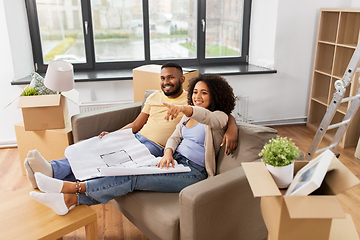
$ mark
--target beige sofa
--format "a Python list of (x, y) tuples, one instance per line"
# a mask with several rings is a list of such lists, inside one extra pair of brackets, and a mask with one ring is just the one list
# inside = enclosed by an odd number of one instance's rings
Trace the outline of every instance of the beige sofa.
[[(237, 239), (250, 240), (266, 239), (267, 231), (261, 215), (259, 199), (254, 198), (240, 163), (259, 160), (258, 154), (265, 143), (277, 134), (276, 130), (266, 127), (242, 123), (239, 126), (239, 145), (232, 156), (224, 156), (224, 149), (221, 149), (217, 159), (217, 175), (185, 188), (179, 193), (164, 193), (136, 191), (111, 201), (132, 223), (150, 239), (175, 240), (179, 239), (186, 240), (233, 240)], [(114, 131), (133, 121), (140, 112), (142, 103), (126, 104), (120, 107), (79, 114), (72, 117), (72, 123), (74, 143), (97, 135), (103, 131)]]

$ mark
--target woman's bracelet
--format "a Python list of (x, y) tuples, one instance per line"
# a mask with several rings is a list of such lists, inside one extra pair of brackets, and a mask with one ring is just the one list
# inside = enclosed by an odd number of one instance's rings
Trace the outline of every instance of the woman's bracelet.
[(80, 184), (80, 181), (76, 181), (76, 192), (77, 194), (81, 193), (82, 188)]

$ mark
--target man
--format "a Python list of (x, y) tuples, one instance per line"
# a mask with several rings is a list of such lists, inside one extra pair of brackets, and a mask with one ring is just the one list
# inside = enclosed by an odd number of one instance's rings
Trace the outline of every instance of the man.
[[(166, 122), (165, 117), (167, 110), (162, 103), (171, 103), (177, 105), (187, 105), (187, 93), (183, 88), (183, 84), (185, 80), (181, 65), (174, 63), (168, 63), (161, 66), (160, 83), (161, 89), (150, 95), (146, 100), (145, 105), (141, 112), (135, 120), (121, 129), (126, 129), (131, 128), (136, 138), (148, 148), (152, 155), (158, 157), (163, 155), (164, 147), (168, 138), (169, 138), (175, 129), (176, 125), (181, 119), (184, 114), (179, 114), (176, 118)], [(70, 164), (67, 159), (56, 160), (49, 162), (45, 160), (37, 150), (33, 150), (29, 152), (24, 164), (27, 176), (33, 187), (38, 188), (34, 176), (34, 172), (40, 172), (48, 176), (63, 180), (72, 181), (77, 181), (71, 170)], [(228, 124), (228, 128), (224, 136), (222, 144), (226, 144), (225, 154), (228, 155), (237, 147), (238, 131), (234, 118), (230, 115)], [(99, 135), (100, 139), (109, 133), (103, 132)]]

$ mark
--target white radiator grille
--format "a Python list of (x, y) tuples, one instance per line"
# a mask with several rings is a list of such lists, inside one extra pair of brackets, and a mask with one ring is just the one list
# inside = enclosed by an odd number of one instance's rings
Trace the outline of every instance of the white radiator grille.
[(249, 122), (248, 116), (249, 98), (248, 96), (236, 96), (236, 105), (234, 110), (235, 120), (238, 122)]
[(104, 109), (113, 107), (117, 107), (117, 106), (129, 103), (133, 103), (130, 101), (125, 101), (123, 102), (96, 102), (82, 103), (79, 105), (79, 109), (80, 113), (90, 112), (92, 111)]

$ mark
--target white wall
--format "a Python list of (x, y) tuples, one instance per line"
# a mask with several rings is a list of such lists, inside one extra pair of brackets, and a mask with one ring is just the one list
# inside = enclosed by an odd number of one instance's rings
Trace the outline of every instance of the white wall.
[[(279, 122), (283, 120), (287, 122), (303, 121), (307, 115), (307, 111), (317, 27), (320, 8), (340, 8), (359, 7), (358, 0), (319, 0), (315, 1), (309, 0), (300, 1), (294, 0), (253, 0), (250, 41), (250, 63), (275, 69), (279, 72), (275, 74), (245, 75), (226, 76), (228, 80), (233, 87), (236, 95), (250, 96), (249, 116), (256, 122)], [(13, 79), (27, 75), (33, 70), (30, 42), (24, 0), (0, 0), (0, 50), (1, 54), (0, 65), (1, 74), (0, 85), (2, 92), (0, 96), (0, 145), (16, 141), (13, 125), (21, 120), (21, 112), (16, 107), (17, 101), (6, 109), (2, 108), (15, 96), (19, 95), (23, 86), (11, 86), (10, 83)], [(80, 102), (101, 101), (133, 101), (133, 94), (132, 81), (110, 81), (108, 82), (76, 83), (75, 87), (80, 93)]]
[[(1, 0), (0, 1), (0, 51), (1, 55), (0, 60), (0, 87), (1, 91), (0, 98), (0, 122), (1, 120), (0, 129), (0, 145), (4, 145), (16, 143), (14, 131), (14, 123), (21, 121), (21, 114), (20, 116), (17, 108), (12, 105), (4, 110), (5, 105), (12, 100), (15, 96), (19, 95), (22, 88), (10, 85), (11, 80), (13, 80), (15, 76), (13, 61), (16, 61), (13, 57), (12, 52), (10, 48), (10, 41), (8, 33), (9, 31), (7, 23), (4, 5), (5, 3)], [(21, 2), (19, 1), (13, 1), (16, 2)]]
[(356, 0), (352, 0), (351, 7), (354, 8), (360, 8), (360, 1)]
[(250, 105), (249, 108), (249, 117), (254, 119), (255, 122), (276, 122), (280, 120), (288, 120), (288, 122), (297, 122), (307, 116), (308, 103), (313, 64), (313, 60), (320, 8), (350, 8), (352, 1), (327, 0), (315, 1), (307, 0), (303, 1), (289, 0), (255, 0), (253, 3), (251, 24), (250, 55), (250, 63), (257, 65), (271, 67), (272, 63), (278, 74), (243, 76), (233, 76), (228, 78), (235, 90), (236, 94), (249, 96)]

